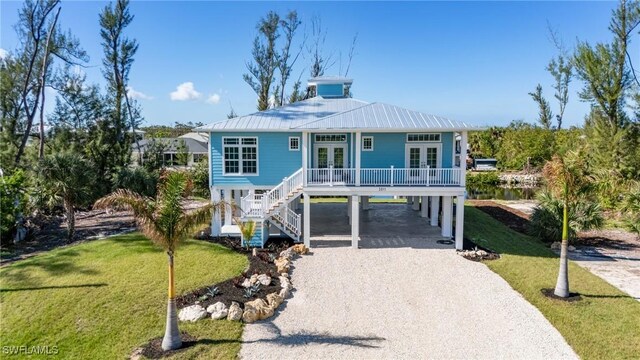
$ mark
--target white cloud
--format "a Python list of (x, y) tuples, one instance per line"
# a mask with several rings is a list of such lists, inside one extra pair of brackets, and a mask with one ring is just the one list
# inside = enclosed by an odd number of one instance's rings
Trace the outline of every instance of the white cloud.
[(194, 100), (202, 97), (202, 94), (195, 90), (193, 82), (186, 82), (177, 86), (176, 91), (170, 93), (171, 100), (178, 101)]
[(127, 93), (129, 97), (133, 99), (151, 100), (154, 98), (141, 92), (135, 90), (133, 87), (129, 86), (127, 90)]
[(6, 58), (9, 54), (10, 53), (6, 50), (2, 48), (0, 48), (0, 60), (2, 60)]
[(218, 104), (220, 100), (220, 95), (216, 93), (215, 93), (211, 95), (206, 99), (207, 103), (214, 104)]

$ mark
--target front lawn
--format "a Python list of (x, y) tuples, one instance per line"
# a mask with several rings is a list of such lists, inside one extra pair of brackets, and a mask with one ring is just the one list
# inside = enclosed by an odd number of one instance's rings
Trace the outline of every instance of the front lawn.
[(551, 250), (535, 239), (512, 230), (483, 212), (470, 206), (465, 206), (465, 236), (471, 239), (479, 245), (501, 253), (501, 259), (484, 263), (502, 277), (528, 301), (539, 309), (542, 313), (559, 331), (580, 357), (584, 359), (638, 359), (640, 355), (640, 303), (587, 270), (571, 262), (569, 266), (570, 290), (582, 294), (583, 301), (568, 303), (547, 298), (539, 292), (543, 288), (554, 288), (560, 260)]
[[(58, 249), (0, 268), (0, 311), (1, 315), (0, 342), (3, 346), (58, 346), (60, 359), (121, 359), (127, 357), (135, 347), (164, 334), (168, 270), (166, 255), (140, 234), (135, 233)], [(221, 246), (197, 240), (189, 240), (179, 247), (175, 260), (177, 294), (182, 293), (239, 275), (248, 264), (246, 257)], [(183, 353), (183, 357), (208, 359), (235, 358), (240, 348), (242, 324), (238, 322), (207, 320), (191, 324), (180, 323), (180, 328), (199, 339), (199, 343)]]

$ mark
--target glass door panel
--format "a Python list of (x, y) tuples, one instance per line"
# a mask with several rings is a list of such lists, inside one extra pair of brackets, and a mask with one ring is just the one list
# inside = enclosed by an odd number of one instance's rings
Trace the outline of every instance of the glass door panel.
[(329, 166), (329, 155), (328, 148), (326, 147), (318, 147), (317, 152), (317, 167), (320, 168), (328, 168)]
[(333, 164), (334, 168), (340, 168), (340, 169), (344, 168), (345, 161), (345, 151), (344, 147), (340, 146), (341, 147), (335, 147), (333, 150), (333, 159), (331, 159)]

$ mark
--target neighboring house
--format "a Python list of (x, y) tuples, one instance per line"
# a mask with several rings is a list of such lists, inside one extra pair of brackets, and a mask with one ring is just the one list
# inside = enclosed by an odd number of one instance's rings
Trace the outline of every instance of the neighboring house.
[[(310, 246), (311, 209), (309, 199), (313, 196), (348, 196), (352, 246), (357, 248), (359, 236), (359, 208), (368, 209), (370, 196), (408, 196), (414, 208), (430, 219), (424, 226), (441, 226), (442, 236), (455, 238), (456, 249), (462, 248), (464, 207), (459, 205), (455, 212), (456, 228), (453, 235), (453, 203), (463, 204), (465, 194), (465, 166), (460, 167), (460, 149), (467, 149), (467, 131), (478, 129), (464, 123), (418, 112), (383, 103), (368, 103), (350, 98), (348, 92), (353, 80), (339, 77), (310, 78), (309, 84), (313, 98), (284, 106), (203, 126), (195, 130), (209, 133), (211, 201), (223, 200), (240, 204), (243, 218), (258, 221), (256, 234), (250, 241), (251, 246), (262, 246), (268, 237), (269, 225), (276, 226), (282, 233)], [(228, 211), (223, 221), (218, 213), (212, 221), (212, 235), (238, 233), (233, 228), (231, 215)], [(303, 214), (296, 212), (301, 196), (304, 200)]]
[[(144, 155), (154, 144), (163, 149), (162, 154), (163, 165), (170, 167), (185, 166), (190, 167), (202, 160), (207, 158), (208, 150), (208, 139), (207, 135), (196, 133), (188, 133), (175, 138), (153, 138), (143, 139), (138, 141), (141, 150), (144, 164)], [(139, 155), (137, 143), (132, 144), (132, 162), (133, 166), (140, 165), (138, 162)], [(187, 160), (186, 165), (180, 163), (180, 156), (186, 156)]]

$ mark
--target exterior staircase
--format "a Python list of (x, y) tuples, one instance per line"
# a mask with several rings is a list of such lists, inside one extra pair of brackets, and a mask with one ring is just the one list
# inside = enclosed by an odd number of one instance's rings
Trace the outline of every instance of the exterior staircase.
[(303, 186), (303, 170), (299, 169), (272, 189), (265, 193), (261, 194), (257, 194), (250, 192), (246, 197), (242, 198), (241, 205), (243, 214), (242, 219), (250, 219), (256, 221), (266, 221), (275, 226), (283, 233), (295, 240), (297, 242), (301, 241), (302, 228), (301, 215), (292, 210), (288, 205), (302, 194)]

